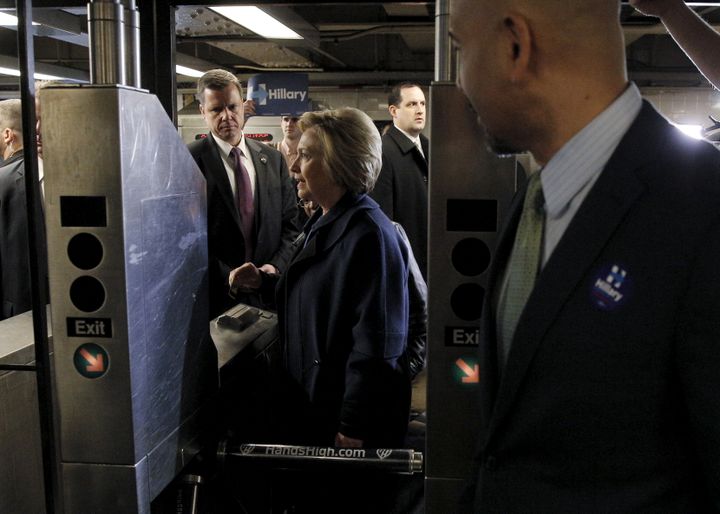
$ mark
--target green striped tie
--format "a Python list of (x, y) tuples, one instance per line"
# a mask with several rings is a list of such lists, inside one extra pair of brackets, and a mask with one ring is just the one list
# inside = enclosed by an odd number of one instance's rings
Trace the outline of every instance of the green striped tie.
[(540, 171), (536, 171), (530, 178), (511, 256), (507, 267), (505, 285), (501, 295), (497, 316), (498, 349), (502, 369), (509, 353), (517, 323), (533, 288), (540, 269), (542, 253), (544, 218), (544, 199), (540, 177)]

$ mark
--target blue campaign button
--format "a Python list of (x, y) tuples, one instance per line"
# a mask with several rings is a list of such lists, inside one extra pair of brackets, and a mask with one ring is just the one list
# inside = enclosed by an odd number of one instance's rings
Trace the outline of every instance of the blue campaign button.
[(632, 284), (628, 271), (624, 266), (617, 264), (603, 267), (595, 276), (591, 284), (591, 298), (594, 304), (601, 310), (610, 311), (625, 303), (631, 292)]
[(95, 379), (101, 377), (107, 372), (109, 365), (109, 357), (107, 352), (99, 345), (92, 343), (86, 343), (77, 348), (74, 355), (74, 365), (77, 371), (83, 376), (90, 379)]

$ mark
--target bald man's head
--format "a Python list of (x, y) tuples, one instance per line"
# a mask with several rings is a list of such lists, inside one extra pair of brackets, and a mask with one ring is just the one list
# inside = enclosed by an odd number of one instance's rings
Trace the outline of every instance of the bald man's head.
[(546, 136), (565, 121), (559, 118), (572, 113), (560, 112), (564, 101), (566, 108), (575, 99), (590, 98), (597, 103), (606, 102), (605, 90), (617, 90), (618, 82), (625, 84), (625, 67), (624, 46), (619, 19), (619, 2), (615, 0), (450, 0), (450, 32), (459, 52), (459, 84), (491, 135), (504, 145), (521, 151), (538, 145), (537, 138)]

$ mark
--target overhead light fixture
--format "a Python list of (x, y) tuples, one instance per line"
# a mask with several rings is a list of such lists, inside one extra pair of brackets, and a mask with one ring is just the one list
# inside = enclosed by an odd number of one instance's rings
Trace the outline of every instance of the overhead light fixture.
[(201, 71), (200, 71), (187, 67), (179, 65), (176, 65), (176, 73), (181, 75), (198, 78), (205, 74)]
[[(2, 12), (0, 12), (0, 26), (18, 26), (18, 19), (16, 16), (12, 15)], [(39, 23), (33, 22), (32, 25), (40, 25)]]
[[(38, 80), (63, 80), (64, 77), (57, 76), (40, 73), (35, 73), (34, 78)], [(10, 68), (0, 67), (0, 75), (21, 76), (20, 71)]]
[(263, 37), (270, 39), (303, 39), (303, 37), (262, 10), (254, 6), (218, 6), (209, 8), (238, 24)]

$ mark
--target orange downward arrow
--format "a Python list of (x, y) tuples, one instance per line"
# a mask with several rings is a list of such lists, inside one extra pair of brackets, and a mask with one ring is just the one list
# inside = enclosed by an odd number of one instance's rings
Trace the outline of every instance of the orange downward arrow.
[(474, 367), (469, 366), (463, 359), (459, 358), (456, 362), (457, 367), (467, 376), (461, 378), (463, 383), (479, 383), (479, 365), (474, 365)]
[(86, 372), (100, 372), (104, 371), (104, 361), (102, 353), (94, 356), (89, 352), (83, 348), (79, 350), (82, 357), (90, 364), (86, 368)]

